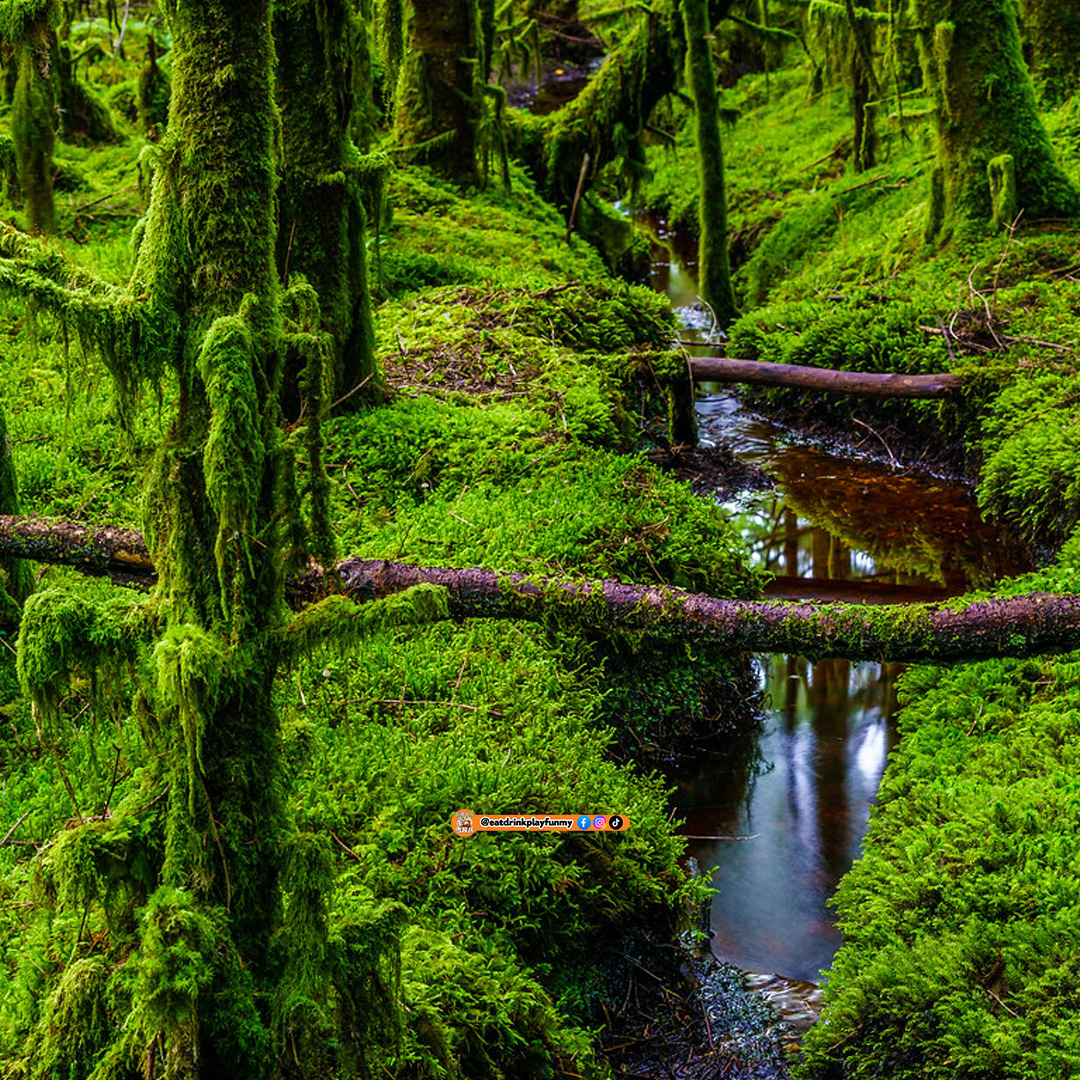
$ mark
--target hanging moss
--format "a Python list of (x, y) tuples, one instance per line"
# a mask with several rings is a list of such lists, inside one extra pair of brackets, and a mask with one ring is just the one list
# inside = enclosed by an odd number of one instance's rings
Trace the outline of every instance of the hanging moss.
[(86, 143), (107, 143), (116, 142), (118, 137), (109, 109), (99, 97), (78, 78), (77, 70), (79, 57), (73, 56), (70, 41), (60, 41), (53, 55), (57, 78), (57, 103), (63, 141), (79, 145)]
[(376, 0), (376, 10), (373, 24), (377, 27), (376, 47), (377, 53), (382, 69), (390, 106), (392, 106), (404, 54), (405, 34), (405, 0)]
[(621, 155), (635, 156), (636, 144), (658, 102), (676, 89), (682, 76), (685, 51), (682, 23), (671, 0), (663, 0), (637, 21), (622, 42), (609, 55), (603, 66), (576, 99), (558, 111), (547, 121), (527, 122), (515, 132), (520, 151), (543, 178), (544, 186), (558, 206), (570, 210), (585, 154), (590, 156), (590, 175)]
[[(281, 110), (284, 163), (279, 190), (279, 222), (276, 251), (278, 270), (287, 286), (295, 275), (303, 275), (319, 295), (322, 330), (333, 338), (333, 400), (344, 398), (351, 409), (378, 399), (382, 390), (375, 364), (366, 252), (367, 224), (362, 194), (373, 173), (379, 174), (385, 159), (361, 156), (349, 138), (359, 118), (371, 111), (371, 82), (359, 77), (364, 68), (357, 55), (366, 51), (367, 32), (346, 0), (292, 0), (274, 6), (274, 28), (278, 42), (277, 99)], [(287, 414), (298, 416), (300, 367), (287, 363), (285, 377)]]
[(854, 129), (852, 141), (854, 172), (862, 172), (875, 165), (878, 143), (875, 100), (881, 96), (873, 65), (875, 30), (878, 26), (891, 28), (890, 14), (863, 6), (836, 3), (831, 0), (812, 0), (807, 11), (812, 43), (824, 53), (823, 71), (843, 79), (850, 88)]
[(387, 626), (396, 627), (413, 626), (449, 618), (448, 599), (445, 589), (435, 586), (421, 585), (378, 600), (359, 604), (342, 596), (332, 596), (307, 608), (292, 620), (285, 634), (286, 657), (293, 660), (329, 646), (338, 651), (347, 650), (375, 631)]

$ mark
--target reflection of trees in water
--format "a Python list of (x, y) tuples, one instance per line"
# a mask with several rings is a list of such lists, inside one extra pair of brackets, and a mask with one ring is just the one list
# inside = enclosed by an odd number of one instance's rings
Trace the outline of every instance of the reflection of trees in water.
[(768, 460), (769, 469), (776, 476), (781, 493), (772, 493), (767, 504), (735, 513), (736, 523), (760, 564), (778, 574), (797, 578), (812, 570), (815, 579), (871, 578), (897, 584), (937, 583), (957, 592), (968, 586), (983, 586), (1006, 574), (1014, 574), (1029, 567), (1025, 554), (984, 523), (968, 490), (929, 478), (899, 474), (877, 463), (836, 459), (809, 449), (788, 447)]

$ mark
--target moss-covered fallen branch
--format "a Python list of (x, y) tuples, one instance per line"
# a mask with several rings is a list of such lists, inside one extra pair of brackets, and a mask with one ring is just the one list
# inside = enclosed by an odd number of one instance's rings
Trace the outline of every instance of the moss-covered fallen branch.
[[(1048, 593), (982, 599), (963, 604), (861, 604), (725, 600), (679, 590), (619, 583), (499, 573), (481, 568), (458, 569), (418, 566), (381, 560), (344, 560), (329, 578), (318, 570), (290, 579), (287, 590), (291, 606), (301, 608), (335, 590), (360, 603), (426, 584), (447, 589), (450, 616), (460, 618), (563, 619), (575, 625), (609, 633), (719, 642), (734, 652), (790, 652), (822, 657), (943, 663), (1064, 651), (1080, 647), (1080, 596)], [(154, 571), (144, 541), (138, 532), (0, 516), (0, 556), (29, 558), (112, 575), (150, 579)]]

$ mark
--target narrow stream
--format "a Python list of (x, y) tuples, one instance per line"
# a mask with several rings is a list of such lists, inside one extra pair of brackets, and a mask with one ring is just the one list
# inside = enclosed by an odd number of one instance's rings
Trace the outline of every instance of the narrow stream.
[[(821, 1005), (820, 972), (829, 967), (841, 940), (828, 900), (860, 852), (869, 814), (895, 735), (897, 665), (830, 660), (815, 664), (796, 656), (758, 658), (764, 713), (761, 736), (674, 779), (676, 809), (690, 842), (689, 852), (718, 889), (711, 911), (711, 952), (744, 972), (744, 985), (769, 999), (797, 1037), (815, 1021)], [(767, 596), (879, 602), (914, 601), (946, 597), (1028, 568), (1024, 553), (1010, 549), (981, 519), (969, 490), (893, 459), (893, 449), (866, 435), (876, 454), (843, 456), (797, 442), (797, 435), (747, 411), (731, 392), (700, 396), (697, 406), (701, 445), (724, 447), (771, 477), (771, 488), (745, 492), (725, 504), (757, 564), (775, 574)], [(690, 334), (708, 328), (708, 316), (697, 303), (696, 284), (684, 244), (650, 223), (656, 241), (651, 285), (671, 298)]]

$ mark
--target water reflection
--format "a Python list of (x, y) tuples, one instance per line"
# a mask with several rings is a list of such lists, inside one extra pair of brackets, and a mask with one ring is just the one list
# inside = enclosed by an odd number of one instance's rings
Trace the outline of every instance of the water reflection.
[(971, 490), (915, 468), (898, 468), (874, 460), (841, 457), (805, 445), (793, 445), (785, 430), (747, 413), (731, 394), (717, 394), (699, 400), (697, 408), (701, 430), (713, 442), (729, 445), (740, 459), (763, 469), (773, 477), (780, 497), (755, 491), (728, 505), (734, 518), (768, 569), (783, 563), (782, 573), (795, 578), (812, 568), (815, 579), (847, 580), (854, 576), (894, 584), (935, 586), (952, 595), (1032, 568), (1026, 553), (983, 522)]
[(769, 707), (766, 731), (758, 743), (758, 776), (750, 780), (743, 762), (735, 761), (733, 769), (713, 763), (701, 773), (680, 782), (679, 802), (688, 836), (743, 838), (692, 840), (691, 853), (703, 868), (718, 868), (715, 883), (720, 889), (712, 907), (713, 949), (718, 956), (748, 970), (780, 973), (794, 979), (817, 980), (819, 970), (828, 967), (840, 940), (826, 902), (858, 853), (892, 737), (888, 721), (895, 707), (893, 684), (898, 665), (827, 661), (813, 665), (798, 657), (773, 657), (764, 663), (763, 683)]

